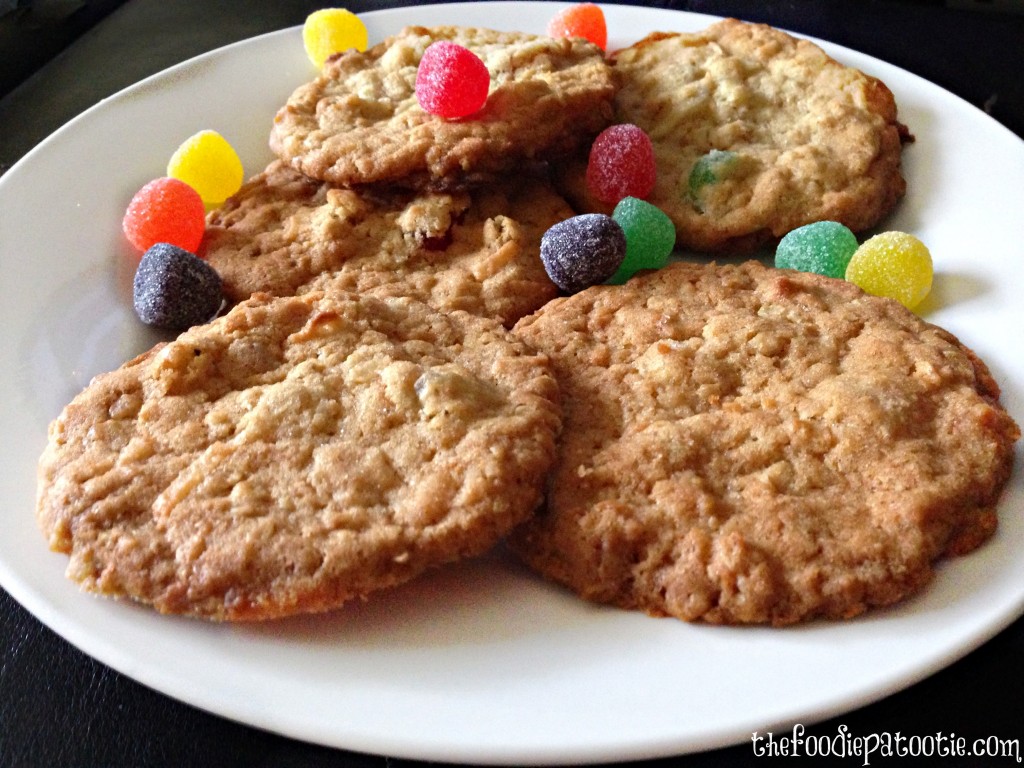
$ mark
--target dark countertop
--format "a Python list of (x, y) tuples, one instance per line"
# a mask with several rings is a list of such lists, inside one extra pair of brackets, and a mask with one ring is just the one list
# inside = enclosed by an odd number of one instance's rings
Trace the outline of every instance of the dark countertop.
[[(160, 695), (82, 654), (27, 613), (7, 593), (0, 590), (0, 768), (11, 766), (329, 766), (414, 765), (413, 761), (343, 752), (298, 742), (222, 719)], [(942, 3), (871, 0), (695, 0), (650, 4), (766, 22), (853, 48), (904, 68), (950, 90), (1024, 137), (1024, 4), (1015, 0)], [(99, 20), (27, 80), (0, 100), (0, 172), (58, 127), (92, 104), (149, 74), (213, 48), (271, 30), (302, 23), (307, 14), (324, 4), (294, 0), (194, 3), (181, 0), (128, 0)], [(860, 735), (899, 732), (909, 735), (955, 733), (972, 739), (995, 736), (1020, 742), (1024, 736), (1024, 621), (1020, 619), (974, 652), (924, 681), (873, 704), (808, 728), (810, 734), (834, 736), (841, 725)], [(671, 762), (689, 767), (773, 764), (771, 759), (754, 757), (749, 743)], [(1013, 758), (985, 762), (948, 758), (918, 763), (947, 765), (1013, 765)], [(412, 4), (406, 2), (349, 2), (345, 6), (356, 12)], [(810, 764), (855, 765), (861, 761), (846, 759), (804, 761)], [(893, 764), (880, 757), (871, 764)]]

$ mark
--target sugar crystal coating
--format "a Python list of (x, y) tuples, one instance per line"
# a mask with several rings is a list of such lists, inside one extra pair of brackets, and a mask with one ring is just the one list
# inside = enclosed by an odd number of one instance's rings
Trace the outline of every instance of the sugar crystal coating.
[(162, 177), (147, 183), (134, 196), (128, 206), (122, 222), (123, 231), (134, 247), (143, 252), (159, 242), (171, 243), (185, 250), (195, 252), (201, 243), (205, 230), (205, 207), (201, 197), (191, 186), (180, 180), (169, 177)]
[(168, 164), (167, 175), (185, 182), (197, 191), (206, 205), (218, 205), (239, 190), (244, 180), (244, 167), (236, 151), (222, 135), (212, 130), (203, 130), (186, 139), (173, 154)]
[(368, 45), (368, 33), (364, 24), (358, 16), (344, 8), (326, 8), (314, 12), (306, 18), (303, 28), (303, 42), (307, 55), (316, 67), (320, 68), (332, 55), (351, 49), (365, 51)]
[(490, 85), (490, 76), (486, 66), (480, 57), (465, 47), (447, 40), (440, 40), (429, 45), (423, 54), (418, 67), (415, 85), (415, 91), (418, 102), (425, 111), (449, 119), (466, 117), (480, 110), (486, 101)]
[(552, 37), (575, 37), (587, 39), (602, 49), (607, 49), (607, 26), (604, 14), (601, 8), (594, 3), (584, 2), (569, 7), (556, 14), (549, 22), (547, 28), (547, 34)]
[(612, 283), (622, 283), (639, 270), (648, 269), (659, 269), (666, 264), (674, 248), (676, 236), (674, 224), (668, 216), (656, 206), (634, 197), (625, 197), (618, 203), (612, 213), (612, 217), (622, 228), (626, 238), (626, 252), (623, 261), (611, 279)]
[(775, 267), (809, 272), (840, 279), (844, 278), (848, 264), (858, 246), (857, 238), (850, 229), (840, 223), (832, 221), (821, 221), (805, 225), (787, 233), (778, 244), (775, 255)]
[(865, 241), (852, 256), (846, 272), (846, 278), (870, 294), (896, 299), (909, 309), (915, 309), (930, 291), (933, 279), (933, 265), (930, 250), (917, 238), (905, 232), (892, 231), (879, 234)]
[(549, 277), (561, 289), (567, 293), (575, 293), (590, 286), (605, 282), (614, 274), (622, 262), (627, 248), (626, 237), (621, 226), (611, 217), (603, 214), (582, 214), (557, 223), (547, 230), (541, 239), (540, 256)]
[(586, 184), (591, 193), (600, 201), (612, 205), (616, 204), (623, 198), (629, 196), (645, 199), (653, 191), (656, 175), (655, 159), (651, 139), (643, 129), (633, 124), (616, 124), (608, 127), (595, 138), (590, 151), (586, 173)]
[(166, 243), (158, 243), (145, 252), (136, 271), (133, 283), (133, 303), (137, 315), (146, 324), (170, 330), (182, 330), (210, 320), (220, 309), (222, 302), (221, 278), (210, 265), (190, 252)]

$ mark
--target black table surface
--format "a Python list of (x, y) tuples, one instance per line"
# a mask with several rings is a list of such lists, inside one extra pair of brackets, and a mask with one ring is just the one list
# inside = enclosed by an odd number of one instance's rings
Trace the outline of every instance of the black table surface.
[[(415, 761), (383, 755), (357, 754), (299, 742), (206, 713), (151, 690), (89, 658), (48, 629), (0, 589), (0, 766), (343, 766), (414, 765)], [(911, 71), (962, 97), (1022, 137), (1024, 133), (1024, 1), (900, 2), (896, 0), (693, 0), (649, 5), (761, 21), (853, 48)], [(303, 22), (308, 13), (325, 4), (292, 0), (190, 2), (186, 0), (128, 0), (106, 15), (0, 101), (0, 173), (67, 120), (103, 98), (148, 75), (203, 52), (240, 39)], [(951, 735), (972, 739), (996, 737), (1024, 751), (1024, 620), (1018, 620), (977, 649), (923, 681), (855, 711), (807, 727), (810, 735), (835, 736), (843, 725), (853, 734)], [(769, 764), (796, 759), (756, 757), (749, 742), (709, 752), (650, 761), (649, 765), (730, 766)], [(1020, 760), (937, 757), (910, 762), (941, 765), (1010, 765)], [(346, 7), (357, 12), (412, 4), (407, 2), (347, 2)], [(808, 764), (860, 765), (863, 761), (852, 758), (805, 759)], [(874, 765), (906, 762), (876, 757)]]

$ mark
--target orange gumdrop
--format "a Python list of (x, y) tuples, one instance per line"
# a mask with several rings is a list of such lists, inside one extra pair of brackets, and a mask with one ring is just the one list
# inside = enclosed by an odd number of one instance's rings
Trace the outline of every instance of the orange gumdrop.
[(122, 221), (122, 227), (127, 238), (139, 251), (145, 251), (158, 242), (165, 242), (194, 253), (202, 242), (205, 229), (205, 207), (199, 193), (183, 181), (169, 177), (161, 177), (146, 184), (135, 194), (128, 206)]
[(551, 37), (571, 37), (584, 38), (605, 50), (607, 45), (607, 30), (605, 18), (603, 12), (599, 6), (593, 3), (581, 3), (569, 7), (559, 13), (549, 21), (546, 33)]

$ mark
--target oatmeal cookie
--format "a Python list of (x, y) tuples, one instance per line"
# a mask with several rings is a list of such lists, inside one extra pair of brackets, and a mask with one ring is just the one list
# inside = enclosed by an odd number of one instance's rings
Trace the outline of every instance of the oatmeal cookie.
[[(678, 247), (700, 252), (749, 252), (808, 222), (834, 219), (857, 231), (872, 227), (892, 211), (906, 190), (901, 170), (902, 145), (912, 137), (897, 119), (897, 107), (891, 91), (879, 80), (829, 57), (818, 46), (768, 26), (726, 19), (699, 33), (655, 33), (612, 56), (618, 86), (615, 121), (637, 124), (649, 134), (655, 150), (657, 181), (648, 201), (663, 209), (676, 225)], [(607, 207), (588, 194), (585, 182), (586, 157), (580, 157), (559, 170), (563, 190), (578, 209), (608, 213)]]
[(526, 177), (470, 192), (414, 192), (353, 190), (313, 181), (278, 160), (244, 186), (237, 195), (209, 215), (204, 252), (208, 262), (220, 273), (228, 300), (235, 303), (258, 291), (285, 297), (310, 290), (339, 289), (418, 298), (440, 309), (459, 309), (498, 319), (509, 326), (557, 295), (557, 288), (548, 277), (539, 258), (540, 239), (549, 226), (573, 214), (567, 203), (543, 179)]
[(870, 296), (845, 281), (747, 263), (731, 266), (678, 263), (620, 286), (599, 286), (554, 302), (518, 323), (514, 332), (550, 356), (562, 391), (564, 427), (544, 509), (513, 534), (513, 547), (534, 569), (591, 600), (692, 621), (787, 624), (814, 617), (844, 618), (906, 598), (929, 582), (936, 558), (970, 552), (997, 528), (995, 504), (1010, 473), (1018, 427), (998, 403), (999, 389), (983, 363), (950, 334), (919, 319), (894, 301)]
[[(299, 87), (277, 114), (271, 135), (271, 146), (280, 157), (311, 178), (346, 185), (380, 182), (445, 189), (463, 186), (570, 151), (586, 143), (610, 121), (615, 84), (601, 49), (581, 39), (564, 39), (475, 28), (443, 27), (409, 27), (364, 52), (348, 51), (328, 61), (318, 79)], [(470, 49), (484, 61), (491, 75), (491, 88), (485, 107), (470, 117), (453, 121), (427, 113), (419, 106), (415, 93), (416, 70), (426, 47), (438, 40), (449, 40)]]
[(375, 590), (404, 582), (432, 566), (482, 552), (536, 508), (559, 424), (556, 386), (546, 362), (494, 321), (459, 312), (439, 313), (417, 301), (337, 294), (279, 298), (253, 297), (210, 324), (197, 327), (94, 380), (53, 423), (39, 466), (38, 520), (53, 550), (70, 554), (67, 575), (89, 591), (139, 600), (163, 612), (226, 620), (256, 620), (331, 609)]

